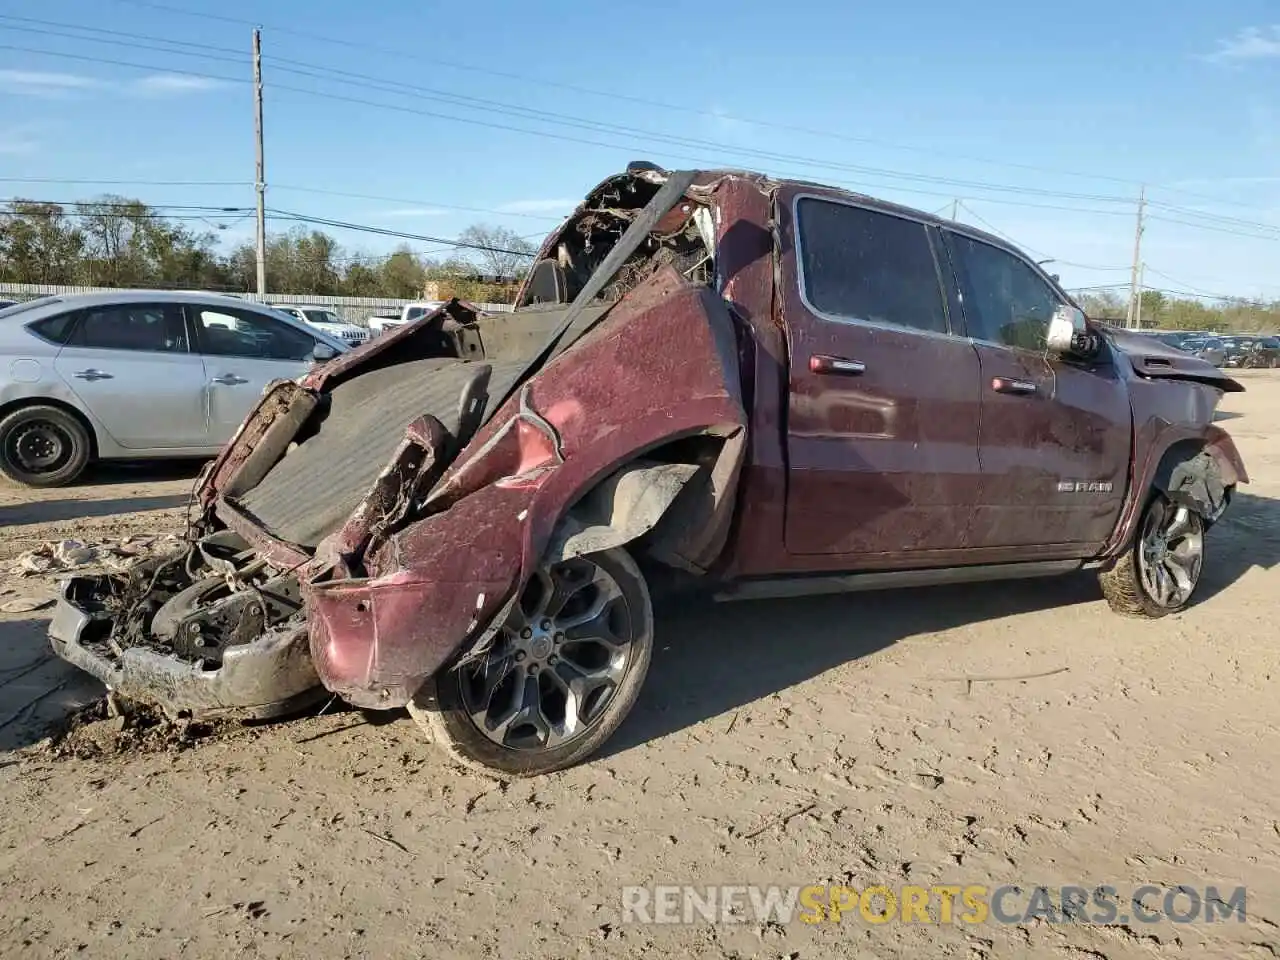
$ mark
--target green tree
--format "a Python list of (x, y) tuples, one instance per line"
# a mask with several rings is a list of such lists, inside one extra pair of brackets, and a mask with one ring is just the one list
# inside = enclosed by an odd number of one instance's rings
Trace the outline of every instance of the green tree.
[(378, 296), (382, 294), (382, 282), (379, 271), (362, 261), (353, 261), (347, 266), (343, 280), (344, 293), (349, 296), (366, 297)]
[(402, 246), (390, 255), (383, 263), (380, 270), (381, 294), (391, 297), (410, 299), (421, 296), (426, 275), (423, 263), (406, 246)]
[(15, 199), (10, 205), (10, 212), (0, 216), (0, 277), (11, 282), (61, 284), (75, 283), (84, 254), (86, 241), (84, 233), (68, 219), (60, 205)]

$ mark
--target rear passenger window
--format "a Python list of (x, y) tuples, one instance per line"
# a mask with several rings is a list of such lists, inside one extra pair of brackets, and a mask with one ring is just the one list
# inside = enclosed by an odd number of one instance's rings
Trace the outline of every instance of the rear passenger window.
[(28, 325), (28, 329), (43, 339), (55, 344), (63, 345), (67, 343), (74, 325), (76, 314), (72, 312), (62, 314), (37, 321)]
[(938, 272), (924, 224), (888, 214), (830, 201), (807, 198), (798, 202), (799, 253), (804, 297), (815, 311), (832, 317), (944, 333), (948, 327)]
[(70, 346), (101, 349), (113, 349), (155, 352), (185, 352), (187, 348), (186, 328), (181, 306), (174, 304), (122, 304), (85, 309), (79, 313), (80, 319), (68, 341)]

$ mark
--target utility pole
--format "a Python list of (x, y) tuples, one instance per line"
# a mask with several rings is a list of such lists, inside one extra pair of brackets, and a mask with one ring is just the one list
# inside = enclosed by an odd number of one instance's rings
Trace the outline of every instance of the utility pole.
[(1138, 279), (1136, 297), (1136, 303), (1134, 315), (1134, 328), (1140, 330), (1142, 325), (1142, 303), (1141, 299), (1145, 268), (1145, 263), (1140, 263), (1138, 273)]
[(958, 215), (958, 207), (960, 202), (958, 198), (953, 200), (951, 215), (951, 221), (956, 223)]
[(1126, 327), (1134, 327), (1140, 311), (1139, 302), (1141, 241), (1144, 230), (1145, 194), (1145, 184), (1140, 188), (1132, 269), (1130, 302), (1126, 322)]
[(260, 29), (254, 28), (252, 37), (255, 110), (255, 130), (256, 164), (255, 186), (257, 202), (256, 219), (256, 271), (257, 293), (261, 296), (266, 294), (265, 183), (263, 136), (263, 94), (261, 70), (261, 46)]

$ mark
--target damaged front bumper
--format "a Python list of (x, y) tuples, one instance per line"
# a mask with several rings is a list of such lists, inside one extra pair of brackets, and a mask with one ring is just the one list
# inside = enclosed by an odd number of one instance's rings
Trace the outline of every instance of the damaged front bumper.
[(113, 624), (101, 601), (110, 577), (90, 576), (65, 580), (48, 633), (54, 654), (97, 678), (113, 693), (155, 704), (171, 715), (209, 716), (232, 715), (247, 719), (263, 719), (300, 710), (328, 695), (320, 683), (311, 661), (306, 625), (266, 632), (253, 642), (225, 649), (220, 665), (182, 660), (171, 654), (144, 647), (113, 648), (108, 638)]

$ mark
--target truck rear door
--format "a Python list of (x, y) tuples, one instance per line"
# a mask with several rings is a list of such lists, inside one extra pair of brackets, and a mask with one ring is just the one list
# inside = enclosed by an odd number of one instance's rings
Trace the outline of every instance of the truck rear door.
[(930, 552), (965, 548), (978, 490), (979, 369), (977, 356), (960, 323), (958, 306), (948, 301), (936, 230), (906, 211), (801, 187), (781, 189), (778, 199), (782, 270), (780, 307), (789, 343), (790, 383), (787, 417), (788, 484), (785, 541), (788, 554), (812, 557), (795, 567), (852, 569), (872, 565), (930, 565)]

